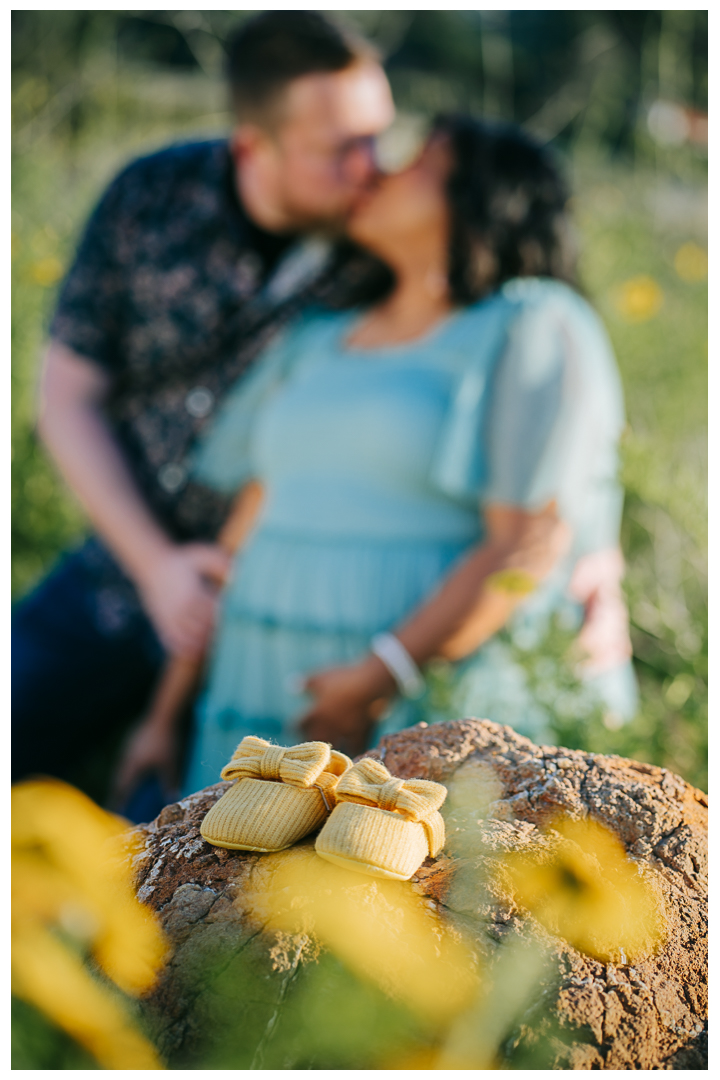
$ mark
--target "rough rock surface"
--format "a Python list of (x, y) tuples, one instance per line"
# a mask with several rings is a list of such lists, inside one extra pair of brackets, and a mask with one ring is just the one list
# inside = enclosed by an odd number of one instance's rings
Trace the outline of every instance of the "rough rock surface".
[[(554, 976), (550, 1000), (526, 1011), (503, 1045), (508, 1064), (519, 1047), (525, 1049), (524, 1066), (532, 1068), (532, 1046), (549, 1014), (562, 1038), (548, 1037), (555, 1056), (549, 1067), (579, 1069), (707, 1069), (707, 958), (707, 797), (667, 770), (629, 760), (552, 747), (538, 747), (510, 729), (487, 721), (469, 719), (412, 728), (384, 739), (372, 756), (381, 756), (393, 775), (437, 780), (452, 785), (469, 777), (486, 788), (482, 821), (447, 808), (448, 842), (445, 854), (425, 862), (410, 887), (431, 898), (441, 917), (471, 927), (482, 948), (497, 953), (509, 933), (517, 930), (541, 936), (546, 933), (506, 897), (479, 889), (451, 888), (459, 866), (480, 865), (490, 855), (544, 843), (540, 829), (560, 813), (576, 818), (590, 815), (613, 829), (661, 892), (667, 917), (667, 939), (660, 953), (632, 963), (604, 964), (581, 954), (561, 939), (553, 939)], [(155, 821), (136, 830), (144, 848), (135, 857), (138, 897), (158, 913), (172, 946), (172, 956), (144, 1008), (160, 1049), (172, 1067), (192, 1067), (218, 1012), (223, 980), (235, 970), (253, 971), (253, 989), (236, 1004), (233, 1018), (255, 1044), (253, 1052), (239, 1067), (264, 1068), (290, 986), (304, 958), (277, 959), (283, 943), (266, 929), (246, 901), (262, 876), (287, 855), (259, 855), (212, 848), (198, 834), (203, 816), (229, 784), (218, 784), (164, 809)], [(274, 1060), (283, 1068), (314, 1066), (291, 1058)], [(466, 844), (482, 834), (482, 846)]]

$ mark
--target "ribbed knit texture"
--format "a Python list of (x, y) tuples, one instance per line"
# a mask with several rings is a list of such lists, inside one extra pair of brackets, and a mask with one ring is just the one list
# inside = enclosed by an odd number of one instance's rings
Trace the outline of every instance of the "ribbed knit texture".
[(344, 773), (335, 789), (335, 796), (338, 803), (316, 840), (316, 852), (323, 857), (347, 859), (363, 872), (371, 874), (373, 869), (405, 879), (410, 878), (429, 854), (434, 856), (441, 850), (445, 840), (444, 822), (438, 811), (448, 793), (444, 786), (430, 781), (418, 780), (402, 780), (392, 776), (381, 762), (368, 758), (362, 760)]
[(336, 806), (317, 838), (314, 849), (322, 857), (335, 856), (358, 863), (358, 870), (372, 875), (371, 866), (403, 879), (409, 879), (428, 855), (428, 846), (424, 828), (418, 823), (411, 822), (396, 813), (375, 808), (344, 802)]
[(329, 815), (320, 791), (314, 787), (301, 789), (277, 782), (247, 779), (238, 782), (221, 797), (204, 818), (201, 827), (201, 834), (206, 841), (216, 846), (265, 851), (283, 850), (321, 825)]
[(223, 779), (239, 779), (210, 810), (201, 824), (201, 834), (206, 841), (217, 846), (243, 850), (275, 851), (284, 849), (320, 826), (335, 805), (335, 789), (341, 775), (351, 764), (350, 759), (321, 742), (307, 743), (288, 748), (276, 746), (250, 735), (241, 741), (231, 761), (222, 771)]

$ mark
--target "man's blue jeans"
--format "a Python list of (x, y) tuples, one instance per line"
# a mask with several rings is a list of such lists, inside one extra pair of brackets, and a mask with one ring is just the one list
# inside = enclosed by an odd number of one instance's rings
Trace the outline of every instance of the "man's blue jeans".
[(130, 585), (97, 542), (91, 539), (81, 550), (65, 555), (45, 579), (15, 609), (12, 624), (12, 782), (37, 774), (72, 780), (81, 764), (143, 715), (164, 659), (161, 646)]

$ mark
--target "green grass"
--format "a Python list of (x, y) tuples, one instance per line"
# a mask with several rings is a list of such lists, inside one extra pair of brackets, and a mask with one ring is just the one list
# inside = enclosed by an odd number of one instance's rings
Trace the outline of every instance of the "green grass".
[(67, 1069), (80, 1070), (91, 1070), (99, 1068), (95, 1060), (69, 1036), (33, 1006), (17, 998), (11, 1000), (11, 1047), (12, 1069), (25, 1070)]
[[(671, 172), (609, 170), (598, 183), (587, 164), (577, 170), (578, 220), (584, 245), (583, 281), (607, 325), (618, 359), (625, 389), (628, 424), (622, 447), (626, 495), (622, 540), (628, 568), (625, 586), (630, 609), (633, 645), (642, 694), (642, 708), (636, 723), (611, 738), (598, 731), (587, 738), (587, 749), (611, 749), (668, 766), (700, 786), (707, 786), (707, 541), (706, 537), (707, 443), (706, 375), (707, 367), (707, 281), (681, 279), (675, 265), (678, 249), (689, 243), (706, 249), (703, 208), (707, 190), (699, 179), (681, 181)], [(617, 286), (640, 275), (652, 278), (662, 290), (662, 305), (654, 317), (631, 323), (619, 313), (615, 299)]]
[[(557, 738), (596, 751), (615, 751), (665, 765), (699, 786), (706, 787), (707, 663), (706, 428), (707, 282), (682, 280), (674, 266), (677, 249), (688, 241), (707, 246), (701, 206), (706, 195), (702, 160), (676, 159), (636, 168), (592, 159), (575, 160), (576, 216), (583, 251), (582, 275), (589, 297), (603, 315), (615, 348), (625, 387), (628, 425), (623, 444), (623, 479), (626, 486), (623, 545), (628, 564), (626, 586), (643, 707), (636, 721), (619, 732), (606, 729), (598, 715), (573, 724), (557, 718)], [(61, 485), (33, 433), (34, 399), (40, 353), (61, 270), (67, 265), (84, 219), (108, 179), (127, 158), (174, 138), (209, 130), (215, 135), (223, 122), (220, 86), (194, 77), (156, 77), (140, 72), (132, 84), (99, 77), (84, 107), (82, 125), (72, 138), (61, 124), (47, 130), (31, 127), (32, 118), (44, 105), (42, 80), (27, 79), (14, 89), (17, 144), (13, 167), (12, 432), (12, 595), (22, 596), (64, 548), (84, 533), (84, 517)], [(617, 286), (640, 275), (651, 277), (662, 290), (662, 304), (653, 318), (629, 323), (616, 308)]]

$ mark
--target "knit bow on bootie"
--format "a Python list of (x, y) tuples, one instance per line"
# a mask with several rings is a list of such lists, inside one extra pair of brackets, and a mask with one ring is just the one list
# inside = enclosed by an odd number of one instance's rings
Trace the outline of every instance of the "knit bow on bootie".
[(282, 850), (314, 830), (323, 822), (336, 804), (335, 791), (340, 777), (352, 764), (350, 759), (322, 742), (308, 742), (292, 747), (277, 746), (257, 737), (247, 735), (238, 746), (231, 760), (221, 771), (222, 779), (236, 781), (212, 807), (201, 824), (201, 834), (207, 842), (224, 848), (265, 852)]
[(438, 811), (447, 794), (445, 787), (435, 782), (416, 779), (405, 780), (392, 776), (384, 765), (373, 759), (367, 758), (361, 760), (344, 773), (335, 789), (336, 805), (316, 840), (315, 851), (323, 858), (346, 868), (376, 877), (407, 880), (414, 874), (428, 855), (435, 856), (441, 851), (445, 841), (444, 821)]
[(338, 779), (352, 764), (350, 759), (323, 742), (307, 742), (291, 747), (276, 746), (259, 737), (246, 736), (237, 747), (230, 762), (222, 769), (221, 776), (223, 780), (233, 780), (252, 779), (283, 782), (297, 788), (307, 788), (318, 785), (328, 794), (336, 786)]
[(382, 763), (370, 757), (360, 761), (341, 778), (335, 790), (335, 796), (338, 802), (345, 801), (397, 812), (410, 821), (422, 824), (426, 833), (430, 855), (434, 857), (442, 848), (445, 838), (444, 822), (438, 811), (446, 798), (447, 790), (441, 785), (431, 781), (416, 779), (405, 780), (392, 776)]

